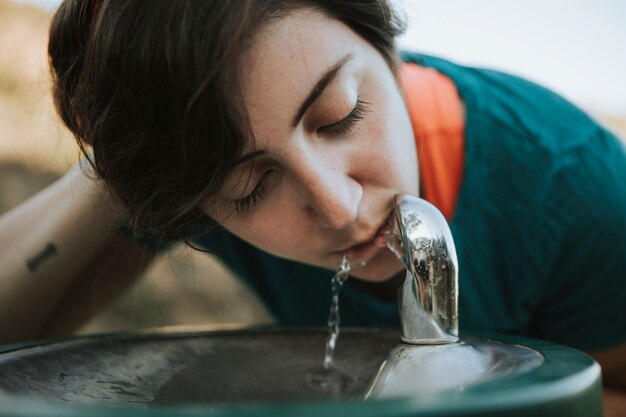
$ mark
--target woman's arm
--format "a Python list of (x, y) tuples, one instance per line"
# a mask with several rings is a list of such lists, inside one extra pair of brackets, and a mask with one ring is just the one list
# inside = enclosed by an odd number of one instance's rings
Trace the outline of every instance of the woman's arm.
[(154, 258), (154, 254), (146, 250), (124, 236), (114, 236), (108, 240), (98, 252), (98, 256), (93, 259), (79, 275), (63, 295), (39, 332), (38, 337), (54, 337), (70, 334), (74, 332), (89, 319), (95, 315), (136, 281)]
[[(121, 207), (103, 187), (79, 169), (74, 169), (62, 178), (26, 202), (0, 217), (0, 322), (0, 343), (4, 343), (62, 333), (74, 328), (88, 317), (93, 308), (85, 304), (91, 302), (83, 296), (95, 282), (105, 282), (111, 276), (109, 292), (110, 297), (128, 284), (147, 263), (149, 256), (144, 256), (144, 251), (119, 237), (118, 232), (124, 213)], [(98, 291), (97, 298), (102, 300), (106, 299), (107, 291)], [(74, 305), (78, 298), (82, 303)]]

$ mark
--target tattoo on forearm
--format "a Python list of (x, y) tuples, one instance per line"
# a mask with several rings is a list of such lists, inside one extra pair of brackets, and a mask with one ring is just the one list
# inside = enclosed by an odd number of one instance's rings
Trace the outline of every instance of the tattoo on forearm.
[(49, 258), (57, 253), (57, 247), (52, 243), (48, 243), (46, 247), (38, 254), (31, 258), (26, 261), (26, 265), (31, 272), (36, 272), (43, 262)]

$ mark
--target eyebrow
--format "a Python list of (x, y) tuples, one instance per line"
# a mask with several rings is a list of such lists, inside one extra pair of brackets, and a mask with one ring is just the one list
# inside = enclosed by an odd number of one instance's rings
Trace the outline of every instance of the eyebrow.
[[(317, 99), (332, 82), (338, 78), (341, 73), (341, 71), (349, 61), (353, 59), (353, 54), (349, 53), (337, 61), (333, 66), (328, 69), (316, 84), (302, 104), (292, 122), (292, 127), (296, 127), (299, 123), (306, 112)], [(240, 165), (266, 153), (264, 150), (258, 150), (244, 155), (235, 161), (235, 167)]]
[(337, 79), (345, 65), (354, 57), (351, 53), (344, 56), (325, 72), (324, 74), (316, 84), (311, 91), (300, 107), (296, 115), (292, 121), (292, 127), (296, 127), (300, 122), (306, 112), (322, 93), (323, 93), (327, 86)]

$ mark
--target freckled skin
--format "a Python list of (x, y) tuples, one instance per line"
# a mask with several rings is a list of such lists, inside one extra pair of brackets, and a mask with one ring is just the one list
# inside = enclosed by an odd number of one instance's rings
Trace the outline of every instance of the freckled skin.
[[(231, 199), (243, 198), (262, 180), (266, 192), (248, 212), (228, 216), (223, 222), (224, 227), (247, 242), (277, 256), (335, 270), (342, 258), (340, 251), (371, 238), (388, 217), (396, 192), (418, 195), (418, 166), (412, 128), (402, 95), (393, 73), (377, 50), (339, 21), (330, 19), (317, 12), (303, 10), (271, 23), (258, 34), (244, 60), (243, 93), (255, 139), (247, 142), (245, 153), (261, 149), (267, 154), (233, 172), (227, 186), (238, 191)], [(364, 267), (354, 270), (351, 275), (370, 281), (384, 280), (401, 270), (402, 265), (388, 249), (381, 249)], [(301, 104), (325, 72), (348, 53), (353, 55), (337, 79), (331, 83), (305, 114), (301, 122), (294, 128), (291, 123)], [(362, 120), (357, 121), (348, 132), (330, 135), (324, 127), (345, 119), (355, 106), (358, 97), (367, 104)], [(241, 185), (243, 168), (251, 174), (249, 184)]]

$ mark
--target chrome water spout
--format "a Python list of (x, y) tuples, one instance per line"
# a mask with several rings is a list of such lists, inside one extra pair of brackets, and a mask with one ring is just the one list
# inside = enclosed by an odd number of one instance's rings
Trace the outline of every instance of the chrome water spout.
[(458, 263), (451, 232), (445, 219), (436, 207), (424, 200), (414, 196), (403, 194), (399, 194), (394, 197), (393, 224), (390, 233), (389, 246), (402, 260), (407, 269), (406, 277), (400, 292), (399, 306), (401, 319), (402, 339), (406, 344), (442, 344), (458, 342)]

